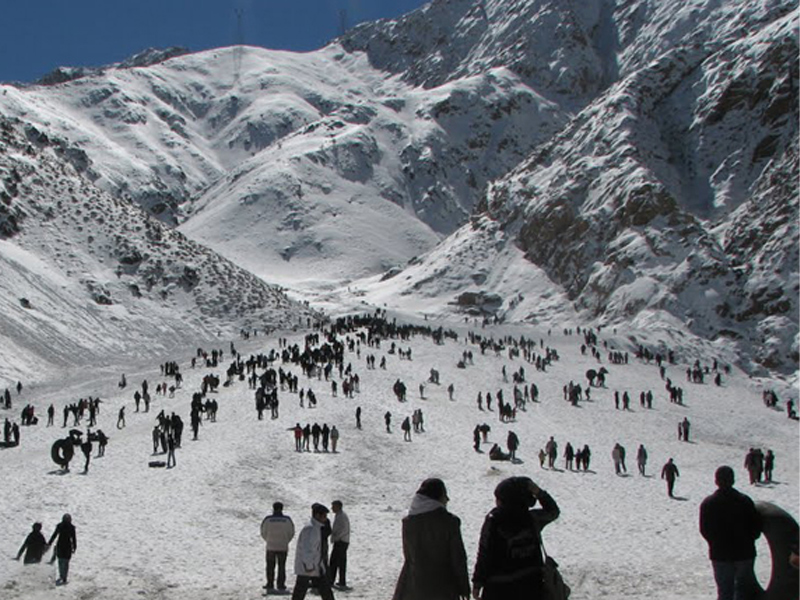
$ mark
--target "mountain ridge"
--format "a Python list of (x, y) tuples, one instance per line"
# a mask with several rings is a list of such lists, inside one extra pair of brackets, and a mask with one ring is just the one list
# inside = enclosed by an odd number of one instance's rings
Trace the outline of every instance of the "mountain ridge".
[[(467, 308), (500, 318), (523, 319), (536, 312), (518, 297), (544, 293), (538, 282), (547, 277), (566, 308), (555, 313), (607, 326), (638, 318), (681, 324), (686, 333), (738, 346), (745, 366), (797, 372), (797, 270), (790, 257), (799, 232), (787, 216), (796, 210), (797, 66), (797, 2), (698, 1), (678, 6), (668, 2), (581, 2), (437, 0), (401, 18), (360, 25), (321, 50), (300, 55), (242, 46), (180, 55), (134, 69), (110, 69), (51, 87), (3, 88), (0, 113), (23, 121), (46, 138), (68, 140), (66, 157), (98, 188), (122, 201), (136, 203), (154, 217), (264, 279), (299, 289), (310, 298), (361, 301), (346, 288), (389, 302), (406, 302), (415, 294), (438, 311), (464, 310), (458, 298), (494, 297), (500, 301)], [(440, 286), (431, 274), (444, 272), (437, 249), (453, 247), (473, 271)], [(468, 260), (470, 231), (487, 217), (504, 233), (496, 244), (472, 244), (477, 254)], [(517, 290), (511, 278), (491, 277), (494, 260), (515, 274), (534, 268)], [(772, 202), (767, 212), (755, 208), (766, 198)]]

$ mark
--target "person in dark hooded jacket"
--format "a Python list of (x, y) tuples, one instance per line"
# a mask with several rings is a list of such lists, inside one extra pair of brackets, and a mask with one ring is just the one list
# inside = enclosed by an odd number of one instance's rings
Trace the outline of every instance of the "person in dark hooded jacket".
[[(548, 524), (558, 518), (560, 511), (554, 499), (527, 477), (510, 477), (499, 483), (495, 490), (496, 507), (489, 512), (485, 519), (481, 532), (478, 554), (472, 579), (473, 583), (474, 598), (485, 600), (538, 600), (543, 592), (542, 570), (543, 556), (541, 545), (541, 530)], [(539, 501), (541, 508), (532, 508)]]
[(57, 537), (57, 540), (54, 554), (54, 558), (58, 558), (58, 567), (59, 577), (56, 582), (57, 585), (62, 585), (67, 583), (69, 568), (69, 563), (77, 547), (75, 526), (73, 525), (71, 515), (64, 514), (62, 520), (56, 527), (47, 545), (51, 546)]
[(467, 600), (470, 593), (466, 556), (460, 529), (460, 519), (446, 510), (448, 499), (445, 484), (439, 479), (425, 479), (414, 497), (407, 517), (403, 519), (402, 532), (404, 563), (396, 585), (393, 600)]
[(16, 557), (17, 561), (25, 552), (24, 561), (25, 564), (40, 563), (47, 547), (47, 543), (43, 534), (41, 533), (42, 529), (42, 524), (38, 522), (33, 524), (32, 530), (28, 535), (20, 548)]

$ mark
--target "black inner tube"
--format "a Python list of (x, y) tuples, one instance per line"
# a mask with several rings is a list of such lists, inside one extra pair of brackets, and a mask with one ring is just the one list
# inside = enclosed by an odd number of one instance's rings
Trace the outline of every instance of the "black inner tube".
[(57, 440), (51, 448), (51, 457), (54, 462), (63, 468), (67, 468), (74, 455), (74, 447), (70, 438)]

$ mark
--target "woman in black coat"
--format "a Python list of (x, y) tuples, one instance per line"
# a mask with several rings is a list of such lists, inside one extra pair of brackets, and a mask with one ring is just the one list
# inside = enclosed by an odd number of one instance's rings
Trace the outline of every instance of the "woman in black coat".
[[(477, 559), (473, 576), (473, 598), (484, 600), (537, 600), (542, 591), (542, 571), (543, 561), (540, 532), (549, 523), (558, 518), (560, 511), (554, 499), (527, 477), (510, 477), (499, 483), (494, 492), (497, 506), (488, 513), (482, 528)], [(537, 501), (541, 504), (541, 508), (533, 508)]]
[(59, 577), (55, 584), (60, 585), (66, 584), (69, 570), (69, 562), (77, 547), (76, 534), (76, 530), (69, 513), (62, 516), (62, 521), (57, 525), (53, 534), (48, 542), (48, 546), (52, 544), (55, 539), (58, 538), (55, 549), (55, 556), (58, 560), (58, 565)]
[(413, 499), (408, 516), (403, 519), (402, 528), (404, 563), (397, 582), (393, 600), (450, 600), (469, 599), (470, 589), (465, 550), (460, 530), (460, 519), (447, 511), (446, 505), (449, 500), (444, 483), (439, 479), (427, 479), (421, 485)]

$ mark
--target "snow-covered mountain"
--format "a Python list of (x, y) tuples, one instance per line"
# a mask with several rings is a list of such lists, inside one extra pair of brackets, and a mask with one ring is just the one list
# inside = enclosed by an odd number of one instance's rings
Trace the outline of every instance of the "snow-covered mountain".
[[(742, 349), (742, 354), (768, 367), (793, 372), (798, 362), (798, 162), (798, 16), (796, 3), (694, 3), (631, 3), (602, 14), (611, 19), (585, 29), (586, 47), (608, 53), (597, 64), (617, 64), (616, 80), (600, 92), (565, 127), (538, 148), (511, 173), (493, 183), (478, 212), (494, 223), (488, 230), (504, 232), (494, 252), (463, 259), (479, 272), (503, 260), (509, 246), (516, 248), (558, 285), (579, 311), (608, 326), (636, 320), (650, 328), (655, 322)], [(538, 318), (519, 301), (533, 289), (506, 284), (500, 286), (463, 280), (480, 291), (495, 294), (493, 308), (512, 318)], [(429, 272), (452, 272), (456, 267), (448, 261), (436, 268), (443, 251), (439, 251), (406, 271), (406, 290), (438, 296), (442, 285)], [(456, 73), (478, 69), (486, 62), (485, 43), (462, 49)], [(404, 74), (423, 84), (434, 84), (445, 75), (406, 64)], [(378, 47), (398, 23), (385, 24), (363, 47)], [(443, 246), (452, 250), (482, 219), (477, 219)], [(470, 3), (432, 3), (430, 12)], [(562, 19), (562, 23), (586, 22), (587, 4), (581, 3), (584, 19)], [(542, 75), (536, 82), (557, 93)], [(400, 69), (397, 60), (386, 67)]]
[(0, 309), (0, 356), (6, 381), (46, 377), (55, 370), (82, 365), (97, 369), (120, 360), (157, 356), (174, 348), (235, 333), (239, 328), (267, 330), (294, 328), (316, 315), (303, 304), (290, 299), (281, 291), (147, 215), (138, 207), (113, 197), (90, 183), (70, 162), (71, 157), (79, 166), (82, 153), (22, 122), (1, 119), (0, 130)]
[(647, 1), (437, 0), (401, 18), (360, 25), (320, 51), (298, 54), (241, 46), (185, 55), (184, 50), (147, 51), (134, 60), (98, 70), (65, 69), (38, 86), (2, 86), (0, 113), (65, 149), (51, 159), (70, 162), (65, 177), (124, 203), (130, 202), (260, 278), (309, 292), (325, 291), (328, 303), (369, 301), (418, 306), (432, 312), (468, 309), (515, 320), (556, 321), (567, 318), (607, 325), (626, 323), (702, 337), (739, 352), (742, 364), (796, 372), (798, 359), (797, 174), (798, 9), (796, 1), (696, 0), (689, 2)]

